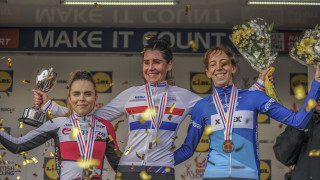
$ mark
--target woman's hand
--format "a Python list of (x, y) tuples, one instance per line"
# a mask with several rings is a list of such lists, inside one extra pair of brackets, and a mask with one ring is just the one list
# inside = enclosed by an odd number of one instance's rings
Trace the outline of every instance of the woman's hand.
[[(269, 66), (268, 68), (260, 72), (258, 78), (262, 80), (263, 81), (265, 81), (266, 74), (269, 72), (270, 68)], [(273, 74), (269, 74), (268, 77), (269, 80), (272, 84), (274, 80), (273, 78)]]
[(49, 98), (47, 94), (39, 90), (35, 90), (34, 92), (33, 101), (34, 105), (37, 105), (41, 107), (46, 104), (49, 100)]

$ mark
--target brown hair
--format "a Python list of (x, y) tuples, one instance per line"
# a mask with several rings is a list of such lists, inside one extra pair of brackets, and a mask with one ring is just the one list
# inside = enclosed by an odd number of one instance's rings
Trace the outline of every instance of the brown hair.
[(232, 65), (235, 66), (237, 65), (237, 63), (235, 59), (235, 54), (231, 49), (229, 46), (220, 45), (220, 46), (213, 47), (206, 51), (206, 52), (203, 57), (203, 61), (202, 61), (204, 65), (206, 68), (207, 70), (208, 68), (208, 62), (209, 60), (212, 56), (217, 54), (217, 55), (222, 53), (223, 52), (228, 56), (231, 61)]
[[(93, 84), (94, 88), (95, 95), (97, 93), (96, 90), (96, 84), (93, 78), (91, 73), (87, 71), (81, 70), (77, 70), (72, 72), (71, 71), (70, 76), (69, 83), (67, 87), (68, 87), (68, 98), (70, 95), (71, 91), (71, 87), (74, 82), (80, 80), (85, 80), (89, 81)], [(73, 111), (70, 104), (68, 100), (67, 101), (68, 112), (64, 115), (67, 117), (71, 115)]]

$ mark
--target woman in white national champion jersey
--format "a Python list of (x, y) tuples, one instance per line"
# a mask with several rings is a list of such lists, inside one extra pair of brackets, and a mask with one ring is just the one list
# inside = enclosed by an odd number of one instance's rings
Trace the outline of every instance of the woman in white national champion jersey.
[[(146, 46), (143, 58), (143, 75), (146, 81), (145, 85), (132, 87), (122, 92), (109, 103), (98, 110), (93, 114), (106, 120), (112, 121), (125, 114), (129, 124), (128, 141), (117, 170), (122, 173), (122, 180), (129, 180), (140, 179), (139, 172), (145, 171), (152, 176), (152, 180), (174, 180), (174, 161), (172, 149), (177, 134), (178, 128), (187, 115), (191, 114), (192, 109), (196, 102), (201, 99), (199, 96), (185, 89), (175, 86), (169, 85), (166, 80), (168, 72), (172, 70), (173, 62), (173, 56), (170, 42), (164, 39), (159, 39)], [(66, 111), (61, 107), (49, 100), (46, 94), (36, 91), (34, 98), (34, 103), (42, 106), (43, 109), (50, 110), (54, 115), (62, 114)], [(255, 89), (264, 89), (263, 80), (259, 80), (253, 87)], [(150, 110), (150, 115), (140, 122), (142, 115), (146, 110)], [(264, 78), (265, 73), (258, 77)]]
[[(52, 138), (55, 140), (55, 155), (56, 167), (58, 174), (58, 179), (65, 180), (102, 179), (102, 173), (104, 158), (105, 155), (112, 168), (116, 169), (119, 162), (119, 158), (115, 150), (118, 149), (114, 130), (112, 124), (107, 121), (97, 117), (93, 113), (94, 108), (98, 97), (96, 91), (96, 86), (91, 74), (86, 71), (74, 71), (70, 79), (67, 101), (69, 109), (65, 116), (52, 119), (52, 122), (48, 121), (36, 129), (31, 131), (22, 137), (16, 138), (9, 135), (4, 132), (0, 131), (0, 142), (5, 148), (13, 153), (18, 153), (36, 148)], [(76, 162), (95, 162), (93, 167), (86, 166), (82, 163)], [(78, 133), (72, 137), (71, 134), (74, 129), (78, 129)], [(111, 136), (114, 141), (109, 137)]]

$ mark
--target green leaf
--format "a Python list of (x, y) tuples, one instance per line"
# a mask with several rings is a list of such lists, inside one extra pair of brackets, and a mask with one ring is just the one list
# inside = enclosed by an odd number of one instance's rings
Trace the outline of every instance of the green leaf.
[(246, 19), (243, 23), (243, 24), (249, 28), (250, 26), (250, 25)]
[(315, 30), (318, 31), (318, 23), (315, 27)]
[(269, 27), (269, 31), (272, 32), (274, 27), (274, 21)]

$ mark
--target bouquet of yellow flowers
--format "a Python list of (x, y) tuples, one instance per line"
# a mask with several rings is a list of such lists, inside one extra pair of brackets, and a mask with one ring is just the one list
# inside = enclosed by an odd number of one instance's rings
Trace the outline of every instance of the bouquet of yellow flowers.
[(306, 30), (302, 39), (298, 42), (296, 42), (295, 46), (291, 48), (290, 52), (289, 53), (290, 57), (291, 57), (303, 65), (316, 64), (316, 62), (320, 62), (320, 28), (317, 24), (314, 30)]
[(256, 18), (248, 22), (245, 22), (241, 25), (237, 25), (232, 28), (233, 32), (230, 38), (233, 43), (238, 50), (242, 55), (249, 63), (252, 67), (254, 69), (260, 72), (265, 69), (273, 63), (277, 56), (277, 52), (271, 52), (271, 33), (273, 29), (273, 23), (270, 25), (267, 24), (267, 22), (260, 18)]

